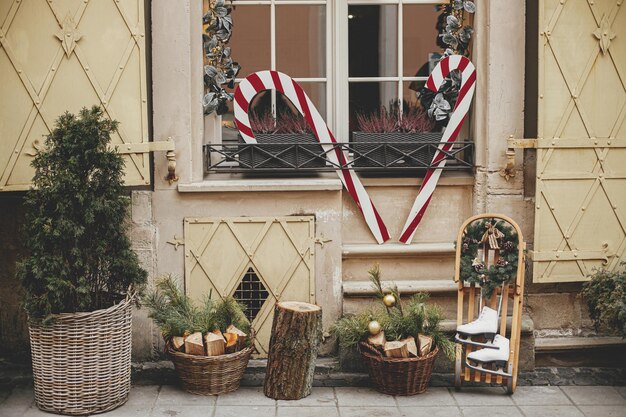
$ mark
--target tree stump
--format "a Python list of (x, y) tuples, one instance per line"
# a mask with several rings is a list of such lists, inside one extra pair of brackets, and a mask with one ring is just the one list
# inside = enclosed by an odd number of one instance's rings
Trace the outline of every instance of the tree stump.
[(302, 302), (282, 302), (276, 304), (275, 308), (264, 387), (264, 392), (267, 397), (284, 400), (296, 400), (308, 396), (311, 392), (317, 354), (321, 340), (322, 328), (322, 312), (319, 306)]

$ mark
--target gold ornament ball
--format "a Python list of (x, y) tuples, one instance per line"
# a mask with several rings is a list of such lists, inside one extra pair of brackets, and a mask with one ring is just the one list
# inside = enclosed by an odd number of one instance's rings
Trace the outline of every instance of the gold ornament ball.
[(371, 335), (375, 335), (379, 334), (382, 329), (380, 323), (376, 321), (371, 321), (368, 325), (368, 329)]
[(393, 307), (396, 303), (396, 298), (391, 294), (386, 294), (383, 299), (383, 303), (388, 307)]

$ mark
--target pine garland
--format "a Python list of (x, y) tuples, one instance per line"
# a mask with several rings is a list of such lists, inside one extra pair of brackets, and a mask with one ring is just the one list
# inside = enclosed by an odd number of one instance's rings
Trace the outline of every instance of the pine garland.
[(430, 296), (426, 293), (416, 293), (407, 301), (403, 303), (400, 293), (396, 285), (383, 289), (381, 279), (380, 265), (376, 264), (368, 272), (375, 291), (376, 298), (382, 301), (385, 295), (390, 294), (397, 300), (393, 307), (378, 308), (364, 311), (358, 314), (342, 317), (334, 323), (330, 332), (338, 337), (341, 348), (355, 351), (360, 341), (366, 340), (369, 335), (368, 325), (373, 320), (378, 321), (385, 333), (387, 340), (398, 340), (411, 336), (416, 337), (417, 333), (431, 336), (435, 345), (442, 349), (448, 358), (454, 358), (454, 343), (448, 339), (440, 328), (440, 324), (444, 317), (439, 306), (426, 304)]
[(196, 305), (180, 288), (174, 277), (168, 275), (159, 279), (156, 284), (156, 289), (147, 295), (143, 303), (150, 311), (149, 315), (160, 328), (163, 336), (166, 340), (174, 336), (181, 336), (196, 332), (206, 333), (218, 329), (224, 333), (231, 324), (249, 335), (250, 323), (244, 313), (246, 307), (232, 297), (226, 297), (217, 301), (213, 301), (210, 294), (203, 299), (200, 305)]
[[(463, 237), (461, 253), (460, 276), (464, 282), (476, 284), (482, 287), (484, 297), (490, 297), (495, 289), (516, 276), (518, 265), (518, 237), (513, 227), (501, 220), (491, 219), (485, 219), (473, 222), (467, 226)], [(488, 225), (492, 225), (504, 235), (501, 239), (500, 259), (497, 264), (486, 267), (482, 260), (477, 259), (478, 251), (482, 246), (480, 242)]]

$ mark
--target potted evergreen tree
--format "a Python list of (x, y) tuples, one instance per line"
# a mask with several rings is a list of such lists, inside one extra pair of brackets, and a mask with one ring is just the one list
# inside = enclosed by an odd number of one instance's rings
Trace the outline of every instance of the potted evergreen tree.
[(140, 266), (127, 235), (129, 204), (128, 194), (123, 187), (123, 160), (109, 145), (111, 134), (115, 132), (118, 123), (105, 118), (99, 107), (83, 108), (78, 116), (66, 112), (57, 119), (55, 128), (47, 139), (45, 149), (39, 152), (32, 163), (35, 169), (33, 184), (25, 199), (26, 216), (24, 229), (25, 245), (30, 254), (18, 264), (18, 275), (25, 290), (24, 305), (28, 314), (36, 404), (40, 409), (51, 412), (74, 415), (92, 414), (112, 409), (126, 402), (130, 387), (131, 331), (132, 300), (145, 282), (147, 274)]

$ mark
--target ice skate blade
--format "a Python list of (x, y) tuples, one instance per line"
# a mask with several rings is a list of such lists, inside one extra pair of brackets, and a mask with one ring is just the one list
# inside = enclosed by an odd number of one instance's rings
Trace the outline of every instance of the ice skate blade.
[(498, 376), (506, 377), (508, 378), (512, 377), (512, 375), (501, 370), (492, 370), (486, 369), (484, 368), (480, 365), (475, 366), (470, 364), (470, 362), (466, 359), (465, 363), (466, 367), (467, 367), (473, 370), (493, 375)]
[(468, 345), (474, 346), (491, 349), (498, 349), (498, 346), (496, 346), (492, 344), (487, 343), (483, 343), (472, 341), (470, 336), (466, 339), (461, 338), (458, 333), (455, 336), (455, 342)]

